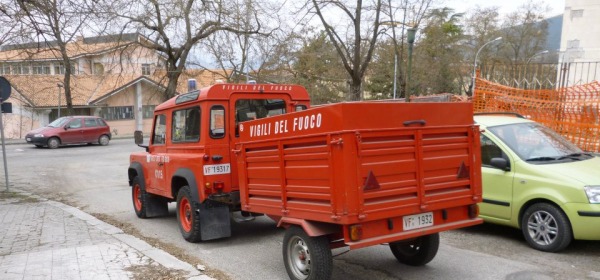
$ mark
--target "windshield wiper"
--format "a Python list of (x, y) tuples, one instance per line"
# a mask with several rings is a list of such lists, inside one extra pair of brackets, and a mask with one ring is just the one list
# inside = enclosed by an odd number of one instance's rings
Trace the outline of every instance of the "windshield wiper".
[(555, 157), (541, 156), (543, 157), (537, 157), (526, 159), (526, 161), (546, 161), (557, 160), (557, 158)]
[(560, 160), (568, 158), (575, 159), (579, 159), (579, 157), (584, 156), (582, 155), (589, 156), (593, 156), (589, 153), (572, 153), (567, 155), (559, 157), (558, 160)]

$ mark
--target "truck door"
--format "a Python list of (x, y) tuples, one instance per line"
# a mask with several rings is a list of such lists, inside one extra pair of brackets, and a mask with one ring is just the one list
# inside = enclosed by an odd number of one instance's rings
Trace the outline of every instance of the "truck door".
[(150, 141), (150, 154), (149, 152), (146, 159), (148, 175), (145, 176), (148, 181), (146, 187), (146, 191), (163, 195), (170, 195), (165, 192), (166, 185), (165, 182), (165, 164), (169, 163), (169, 158), (166, 154), (166, 116), (163, 114), (159, 114), (155, 116), (153, 133), (152, 133)]
[(222, 182), (227, 189), (222, 190), (226, 192), (231, 192), (232, 181), (231, 176), (234, 165), (231, 161), (229, 139), (226, 133), (226, 102), (213, 104), (209, 109), (209, 116), (208, 133), (209, 139), (206, 143), (206, 154), (209, 156), (203, 167), (203, 173), (206, 183), (214, 184), (215, 183)]

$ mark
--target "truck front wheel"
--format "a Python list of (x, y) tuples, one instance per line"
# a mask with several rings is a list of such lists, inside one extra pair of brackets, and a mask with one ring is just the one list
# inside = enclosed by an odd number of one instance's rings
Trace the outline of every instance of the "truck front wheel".
[(412, 239), (394, 242), (389, 244), (389, 246), (393, 254), (399, 262), (405, 264), (413, 266), (421, 266), (430, 262), (435, 256), (439, 248), (439, 233), (423, 236)]
[(180, 230), (185, 240), (189, 242), (195, 243), (201, 241), (200, 220), (199, 210), (194, 205), (194, 201), (192, 200), (191, 191), (189, 186), (185, 186), (179, 190), (177, 197), (177, 217)]
[(303, 280), (330, 279), (333, 265), (331, 251), (329, 245), (329, 241), (326, 236), (310, 237), (300, 227), (292, 226), (286, 230), (283, 243), (283, 256), (286, 269), (291, 280)]
[(147, 218), (147, 198), (148, 194), (142, 188), (140, 184), (140, 180), (138, 176), (133, 179), (132, 190), (132, 198), (135, 214), (140, 218)]

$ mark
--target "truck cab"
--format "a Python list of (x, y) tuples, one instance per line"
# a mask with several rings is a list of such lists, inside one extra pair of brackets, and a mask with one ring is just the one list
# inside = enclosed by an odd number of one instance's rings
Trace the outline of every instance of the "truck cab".
[[(137, 216), (144, 218), (166, 214), (168, 202), (176, 201), (181, 188), (187, 187), (190, 193), (189, 202), (191, 206), (205, 204), (208, 199), (211, 205), (206, 207), (213, 209), (226, 205), (229, 211), (239, 210), (239, 185), (237, 167), (231, 160), (235, 161), (234, 148), (239, 138), (240, 123), (247, 121), (303, 110), (309, 108), (309, 95), (303, 87), (291, 85), (221, 84), (212, 86), (177, 96), (156, 107), (154, 115), (153, 127), (145, 152), (133, 153), (130, 157), (129, 180), (132, 187), (132, 196)], [(267, 133), (269, 128), (258, 127), (254, 133)], [(203, 240), (225, 237), (218, 235), (199, 237)]]

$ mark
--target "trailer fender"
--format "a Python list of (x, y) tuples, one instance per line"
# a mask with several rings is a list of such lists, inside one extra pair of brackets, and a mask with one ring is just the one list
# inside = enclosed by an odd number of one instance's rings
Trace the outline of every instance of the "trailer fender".
[(191, 169), (185, 168), (179, 168), (174, 174), (172, 178), (171, 189), (172, 187), (172, 195), (175, 199), (177, 196), (177, 192), (183, 185), (177, 182), (178, 178), (185, 180), (190, 188), (191, 194), (193, 202), (198, 203), (202, 202), (199, 195), (198, 190), (198, 186), (196, 178), (194, 174)]
[(277, 222), (277, 226), (287, 228), (292, 225), (296, 225), (301, 226), (306, 233), (310, 236), (313, 237), (327, 235), (337, 233), (341, 231), (340, 227), (338, 225), (327, 223), (312, 221), (301, 219), (285, 217), (281, 217)]
[(140, 182), (141, 187), (145, 190), (145, 178), (143, 168), (141, 163), (137, 162), (131, 162), (128, 170), (128, 174), (129, 186), (133, 186), (133, 179), (137, 176), (141, 179)]

